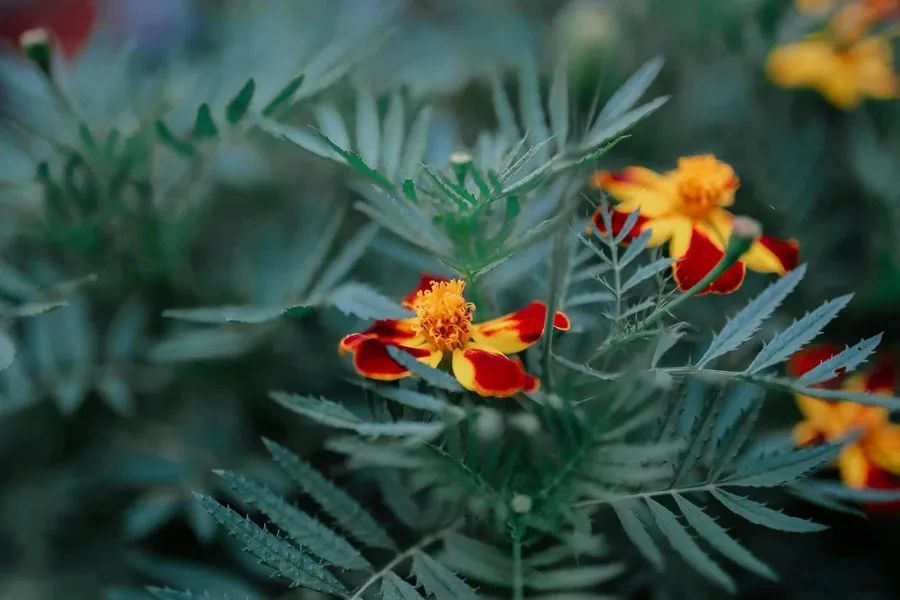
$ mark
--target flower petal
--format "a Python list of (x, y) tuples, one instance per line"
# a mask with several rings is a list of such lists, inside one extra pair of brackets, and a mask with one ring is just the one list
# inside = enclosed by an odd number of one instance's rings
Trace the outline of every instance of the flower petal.
[[(472, 339), (477, 343), (487, 344), (496, 350), (508, 354), (520, 352), (531, 346), (542, 337), (547, 313), (547, 305), (540, 301), (534, 301), (521, 310), (481, 323), (473, 325), (472, 332)], [(554, 316), (553, 322), (554, 328), (565, 331), (569, 329), (571, 324), (568, 318), (564, 313), (557, 311)]]
[(799, 244), (795, 239), (784, 241), (763, 234), (740, 259), (752, 270), (763, 273), (776, 273), (783, 275), (799, 266)]
[(339, 344), (339, 354), (354, 351), (356, 347), (366, 339), (377, 339), (388, 342), (397, 342), (409, 346), (419, 346), (423, 344), (425, 339), (414, 331), (415, 318), (398, 320), (377, 320), (368, 328), (362, 332), (349, 334), (342, 339)]
[[(833, 357), (841, 352), (841, 347), (833, 344), (821, 344), (808, 347), (794, 354), (788, 359), (786, 367), (787, 373), (794, 377), (799, 377), (810, 371), (816, 367), (821, 363)], [(838, 369), (838, 376), (828, 381), (817, 384), (811, 387), (820, 387), (828, 389), (839, 389), (845, 370), (846, 369)]]
[(809, 421), (803, 421), (794, 426), (792, 433), (792, 437), (795, 445), (801, 448), (818, 444), (825, 441), (824, 437), (818, 429)]
[[(896, 490), (900, 489), (900, 479), (895, 475), (880, 468), (870, 466), (865, 483), (866, 488), (878, 490)], [(893, 512), (900, 510), (900, 501), (891, 501), (887, 502), (875, 502), (866, 504), (866, 510), (870, 513), (877, 514), (881, 514)]]
[(470, 343), (466, 348), (454, 350), (452, 364), (454, 375), (463, 387), (485, 397), (510, 397), (522, 391), (536, 391), (539, 387), (539, 380), (524, 371), (520, 362), (514, 361), (503, 354), (488, 346)]
[(401, 305), (406, 308), (411, 309), (415, 301), (419, 291), (430, 291), (432, 282), (439, 282), (448, 281), (448, 279), (443, 277), (426, 273), (422, 275), (415, 289), (401, 299)]
[[(682, 291), (686, 291), (698, 283), (712, 271), (724, 255), (723, 250), (715, 244), (711, 238), (698, 227), (693, 228), (687, 248), (682, 247), (683, 242), (677, 233), (670, 245), (670, 256), (678, 259), (673, 266), (673, 276), (678, 286)], [(737, 262), (729, 268), (719, 277), (696, 295), (702, 295), (710, 293), (721, 294), (728, 294), (734, 292), (741, 286), (745, 273), (745, 267), (743, 263)]]
[(621, 203), (619, 208), (624, 212), (632, 212), (639, 209), (642, 215), (648, 218), (652, 218), (662, 216), (670, 212), (677, 196), (677, 193), (668, 177), (642, 167), (632, 166), (616, 172), (604, 171), (596, 171), (589, 180), (589, 186), (594, 189), (603, 189)]
[(888, 423), (870, 432), (864, 439), (866, 451), (873, 462), (879, 467), (896, 475), (900, 476), (900, 425)]
[(894, 357), (888, 354), (883, 354), (874, 365), (869, 372), (865, 373), (864, 391), (874, 394), (889, 395), (893, 395), (896, 387), (896, 363)]
[(824, 437), (828, 438), (828, 432), (835, 429), (834, 424), (839, 418), (837, 404), (801, 394), (795, 394), (795, 400), (798, 408), (809, 424)]
[(386, 381), (396, 380), (410, 376), (410, 371), (392, 359), (386, 348), (387, 345), (392, 345), (406, 352), (420, 361), (430, 366), (435, 367), (439, 364), (442, 356), (442, 352), (425, 347), (413, 348), (393, 343), (386, 343), (374, 338), (368, 338), (359, 343), (355, 349), (353, 363), (357, 372), (367, 378)]
[(768, 55), (765, 67), (768, 78), (777, 85), (783, 87), (815, 87), (839, 74), (840, 66), (839, 58), (832, 43), (824, 37), (812, 35), (802, 41), (776, 47)]
[(859, 489), (865, 487), (869, 472), (870, 465), (861, 447), (857, 442), (844, 448), (841, 453), (838, 459), (838, 467), (840, 471), (841, 478), (848, 487)]
[[(611, 221), (612, 236), (616, 237), (622, 232), (630, 214), (617, 209), (612, 212)], [(627, 245), (633, 240), (641, 234), (644, 226), (651, 221), (640, 213), (634, 225), (625, 236), (622, 241), (622, 245)], [(600, 208), (592, 215), (592, 221), (601, 234), (607, 235), (606, 226)]]

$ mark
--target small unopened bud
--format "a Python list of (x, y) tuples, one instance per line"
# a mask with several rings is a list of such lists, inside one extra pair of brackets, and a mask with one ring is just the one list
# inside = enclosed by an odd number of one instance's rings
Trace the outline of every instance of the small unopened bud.
[(472, 155), (469, 152), (462, 151), (452, 153), (449, 159), (452, 167), (456, 175), (457, 181), (460, 186), (464, 185), (468, 173), (472, 165), (473, 159)]
[(504, 425), (502, 416), (498, 411), (488, 408), (482, 408), (475, 422), (475, 431), (480, 439), (487, 441), (493, 440), (497, 438), (503, 433)]
[(532, 436), (536, 434), (540, 431), (541, 427), (540, 421), (534, 414), (523, 412), (512, 416), (509, 420), (511, 425), (527, 435)]
[(516, 494), (512, 499), (510, 504), (513, 511), (518, 514), (522, 514), (529, 513), (533, 507), (533, 502), (530, 496), (522, 494)]
[(759, 222), (751, 218), (744, 216), (738, 216), (733, 220), (732, 235), (740, 238), (754, 240), (754, 241), (760, 237), (762, 233), (762, 228)]
[(50, 35), (47, 29), (43, 28), (28, 29), (19, 36), (19, 44), (23, 51), (40, 69), (48, 78), (51, 74), (52, 56), (52, 43)]

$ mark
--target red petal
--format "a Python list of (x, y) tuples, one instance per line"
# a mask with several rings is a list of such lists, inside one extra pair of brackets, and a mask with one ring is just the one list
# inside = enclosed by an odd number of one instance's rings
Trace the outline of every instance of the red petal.
[[(517, 353), (527, 348), (536, 342), (542, 337), (547, 313), (547, 305), (540, 301), (534, 301), (521, 310), (475, 325), (473, 332), (473, 337), (476, 341), (485, 343), (499, 351), (508, 354)], [(567, 316), (557, 311), (554, 316), (554, 327), (563, 330), (568, 330), (571, 324)]]
[(799, 243), (795, 240), (782, 240), (766, 235), (761, 235), (757, 242), (767, 249), (781, 264), (786, 272), (794, 269), (799, 265), (800, 257)]
[[(698, 283), (712, 271), (725, 254), (718, 248), (704, 235), (694, 228), (686, 253), (673, 265), (673, 276), (680, 290), (687, 291)], [(743, 281), (746, 269), (743, 263), (737, 262), (697, 295), (702, 295), (710, 293), (719, 294), (729, 294), (739, 289)]]
[(867, 392), (876, 394), (893, 395), (896, 387), (896, 366), (894, 357), (888, 354), (883, 354), (877, 361), (870, 371), (866, 374), (865, 388)]
[(454, 351), (453, 366), (454, 374), (463, 387), (484, 397), (510, 397), (522, 391), (536, 391), (540, 385), (538, 379), (525, 372), (520, 361), (515, 361), (500, 353), (492, 352), (479, 348), (470, 347), (463, 350)]
[(414, 290), (402, 298), (401, 305), (407, 308), (411, 308), (416, 298), (419, 291), (430, 291), (432, 282), (439, 282), (448, 281), (447, 278), (426, 273), (422, 275), (419, 282)]
[[(900, 478), (882, 469), (874, 467), (869, 469), (866, 481), (866, 487), (871, 489), (882, 490), (900, 490)], [(880, 514), (900, 511), (900, 501), (884, 502), (870, 503), (866, 504), (867, 511), (874, 514)]]
[(70, 57), (77, 53), (91, 35), (96, 16), (96, 10), (93, 0), (42, 0), (42, 1), (26, 3), (17, 7), (0, 8), (0, 38), (5, 38), (18, 47), (21, 35), (29, 29), (46, 28), (54, 34), (64, 55)]
[(406, 377), (410, 375), (409, 371), (391, 358), (386, 349), (386, 345), (394, 346), (417, 358), (428, 356), (431, 352), (425, 348), (412, 348), (390, 343), (386, 344), (374, 338), (367, 338), (357, 345), (354, 355), (353, 364), (358, 373), (370, 379), (383, 380), (394, 380)]
[(352, 352), (364, 339), (375, 338), (388, 342), (411, 343), (417, 334), (413, 330), (411, 320), (377, 320), (368, 328), (362, 332), (349, 334), (342, 339), (339, 345), (339, 353)]
[[(630, 214), (632, 214), (614, 210), (611, 216), (612, 237), (617, 237), (623, 229)], [(642, 215), (638, 215), (637, 219), (634, 225), (625, 236), (622, 241), (622, 245), (627, 245), (634, 239), (640, 235), (642, 231), (642, 226), (650, 220)], [(603, 209), (599, 209), (592, 215), (592, 221), (597, 228), (603, 235), (607, 235), (605, 225), (601, 211)]]
[[(841, 349), (839, 346), (831, 344), (822, 344), (808, 347), (796, 353), (789, 358), (786, 365), (788, 374), (795, 377), (799, 377), (815, 368), (821, 363), (840, 353)], [(821, 387), (831, 389), (835, 389), (840, 388), (842, 377), (845, 373), (844, 369), (837, 370), (838, 376), (830, 380), (811, 387)]]

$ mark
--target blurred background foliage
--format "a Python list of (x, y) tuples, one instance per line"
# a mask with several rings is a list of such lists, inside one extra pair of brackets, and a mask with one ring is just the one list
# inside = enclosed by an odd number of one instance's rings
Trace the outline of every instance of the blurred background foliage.
[[(432, 263), (387, 234), (373, 239), (344, 166), (280, 140), (343, 118), (352, 132), (360, 89), (387, 104), (402, 101), (408, 121), (427, 100), (433, 111), (421, 155), (428, 164), (445, 164), (453, 152), (475, 148), (477, 133), (494, 125), (491, 78), (499, 74), (514, 95), (522, 57), (533, 56), (545, 74), (544, 89), (559, 55), (566, 55), (576, 114), (586, 115), (647, 60), (663, 55), (666, 64), (649, 93), (670, 95), (669, 102), (596, 163), (606, 169), (638, 164), (666, 171), (680, 155), (711, 152), (733, 165), (741, 180), (737, 209), (760, 220), (773, 236), (798, 238), (809, 269), (803, 284), (768, 324), (765, 337), (830, 297), (855, 291), (850, 308), (826, 335), (835, 343), (851, 343), (885, 329), (887, 346), (900, 338), (895, 318), (900, 295), (900, 103), (870, 102), (851, 112), (838, 111), (813, 92), (782, 90), (767, 81), (762, 68), (772, 44), (804, 26), (787, 0), (280, 0), (98, 0), (96, 24), (89, 42), (74, 58), (54, 57), (52, 88), (10, 43), (0, 59), (0, 312), (17, 358), (0, 376), (0, 447), (4, 465), (0, 497), (0, 600), (100, 598), (137, 600), (147, 583), (257, 599), (283, 597), (283, 588), (221, 531), (191, 493), (198, 492), (241, 507), (212, 469), (251, 474), (277, 491), (290, 489), (269, 460), (259, 437), (275, 439), (337, 480), (346, 474), (335, 454), (321, 449), (324, 432), (265, 399), (269, 389), (289, 389), (358, 404), (358, 389), (346, 383), (352, 372), (333, 349), (358, 321), (333, 308), (306, 309), (350, 273), (390, 297), (402, 295)], [(835, 526), (817, 537), (787, 536), (751, 528), (738, 533), (783, 574), (778, 587), (756, 580), (739, 582), (744, 597), (896, 597), (897, 524), (892, 516), (872, 520), (826, 514), (805, 506), (791, 510)], [(683, 309), (695, 336), (706, 336), (768, 283), (750, 276), (739, 295), (697, 298)], [(193, 323), (168, 318), (164, 310), (224, 305), (284, 309), (283, 319), (213, 325), (194, 313)], [(765, 411), (765, 424), (779, 431), (797, 420), (792, 401), (786, 396)], [(246, 121), (246, 99), (256, 110), (277, 118), (280, 127)], [(371, 243), (362, 255), (347, 254), (345, 243), (361, 236)], [(21, 6), (8, 0), (0, 5), (0, 22)], [(44, 199), (47, 211), (38, 218), (34, 207)]]

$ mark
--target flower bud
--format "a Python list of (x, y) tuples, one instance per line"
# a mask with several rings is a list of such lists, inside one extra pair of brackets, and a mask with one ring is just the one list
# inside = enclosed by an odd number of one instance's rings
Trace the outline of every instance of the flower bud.
[(29, 58), (48, 78), (51, 74), (52, 58), (52, 42), (48, 30), (44, 28), (35, 28), (24, 31), (19, 38), (19, 44), (23, 51)]
[(530, 496), (522, 494), (516, 494), (512, 499), (510, 504), (513, 511), (518, 514), (525, 514), (530, 512), (533, 507), (533, 501)]

